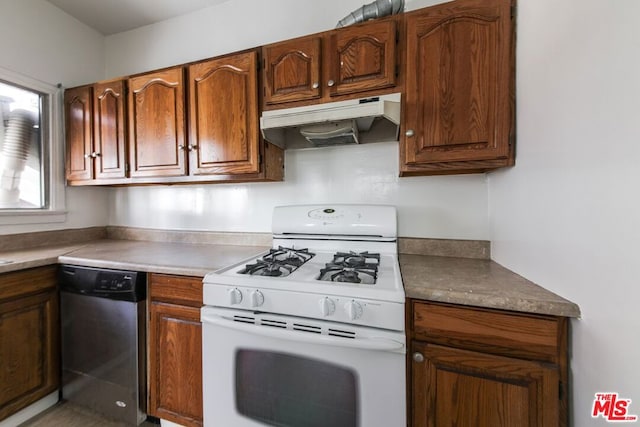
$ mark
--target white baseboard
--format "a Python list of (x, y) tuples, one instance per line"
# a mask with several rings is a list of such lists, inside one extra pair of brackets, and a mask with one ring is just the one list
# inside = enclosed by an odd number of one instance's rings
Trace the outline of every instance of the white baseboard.
[(59, 401), (59, 391), (56, 391), (43, 398), (0, 422), (0, 427), (15, 427), (34, 417), (54, 405)]

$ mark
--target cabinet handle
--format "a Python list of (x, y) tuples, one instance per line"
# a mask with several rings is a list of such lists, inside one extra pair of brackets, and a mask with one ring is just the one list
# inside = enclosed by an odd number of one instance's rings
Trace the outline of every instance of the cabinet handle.
[(409, 137), (413, 137), (415, 134), (414, 130), (410, 129), (408, 129), (405, 133), (406, 136)]
[(314, 89), (317, 89), (319, 87), (319, 83), (318, 82), (314, 82), (312, 85), (313, 90)]
[(193, 145), (192, 144), (188, 145), (188, 151), (192, 151), (197, 150), (198, 146), (197, 145)]
[(420, 363), (424, 362), (424, 357), (420, 352), (417, 352), (413, 353), (413, 360), (416, 362)]
[(334, 86), (335, 82), (334, 80), (329, 80), (327, 84), (330, 87)]

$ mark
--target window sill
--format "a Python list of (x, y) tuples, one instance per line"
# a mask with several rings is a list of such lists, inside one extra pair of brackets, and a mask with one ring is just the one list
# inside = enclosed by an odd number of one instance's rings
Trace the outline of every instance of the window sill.
[(11, 225), (34, 224), (38, 224), (61, 223), (66, 221), (67, 213), (66, 211), (36, 210), (27, 211), (13, 210), (9, 210), (0, 212), (0, 225)]

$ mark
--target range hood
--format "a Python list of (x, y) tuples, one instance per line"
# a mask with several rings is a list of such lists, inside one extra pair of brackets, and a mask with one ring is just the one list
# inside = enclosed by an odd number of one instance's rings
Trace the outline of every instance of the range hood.
[(396, 93), (374, 97), (356, 99), (278, 110), (264, 111), (260, 120), (261, 131), (264, 139), (282, 148), (302, 148), (373, 142), (392, 141), (398, 140), (401, 105), (401, 93)]

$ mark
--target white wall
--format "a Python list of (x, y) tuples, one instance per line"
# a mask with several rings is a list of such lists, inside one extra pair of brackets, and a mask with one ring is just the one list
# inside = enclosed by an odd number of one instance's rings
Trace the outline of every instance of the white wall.
[[(52, 85), (62, 83), (65, 88), (104, 79), (105, 57), (104, 37), (45, 1), (41, 0), (0, 0), (0, 38), (2, 45), (0, 56), (0, 67)], [(106, 206), (108, 190), (67, 188), (66, 194), (68, 215), (66, 222), (50, 224), (16, 225), (0, 225), (0, 234), (8, 234), (57, 229), (76, 228), (107, 224), (107, 211)]]
[(619, 392), (622, 397), (632, 399), (631, 412), (640, 416), (640, 341), (637, 334), (640, 329), (640, 266), (638, 246), (640, 242), (640, 25), (640, 3), (636, 0), (536, 0), (520, 2), (518, 14), (517, 79), (517, 134), (518, 154), (517, 167), (490, 175), (489, 190), (492, 254), (496, 261), (580, 305), (584, 318), (572, 323), (573, 334), (572, 359), (575, 427), (607, 425), (602, 418), (595, 420), (590, 417), (595, 392)]
[[(290, 150), (285, 153), (285, 181), (281, 183), (225, 184), (190, 186), (121, 188), (112, 190), (109, 223), (115, 225), (176, 229), (269, 232), (273, 206), (284, 204), (339, 202), (393, 204), (398, 206), (400, 234), (405, 236), (470, 239), (488, 239), (487, 181), (484, 175), (438, 177), (398, 178), (398, 157), (397, 142), (315, 150)], [(106, 37), (107, 73), (110, 78), (210, 57), (333, 28), (338, 20), (363, 4), (361, 0), (332, 0), (328, 1), (296, 0), (231, 0), (218, 6), (153, 25)], [(428, 0), (407, 2), (409, 9), (436, 2)]]

